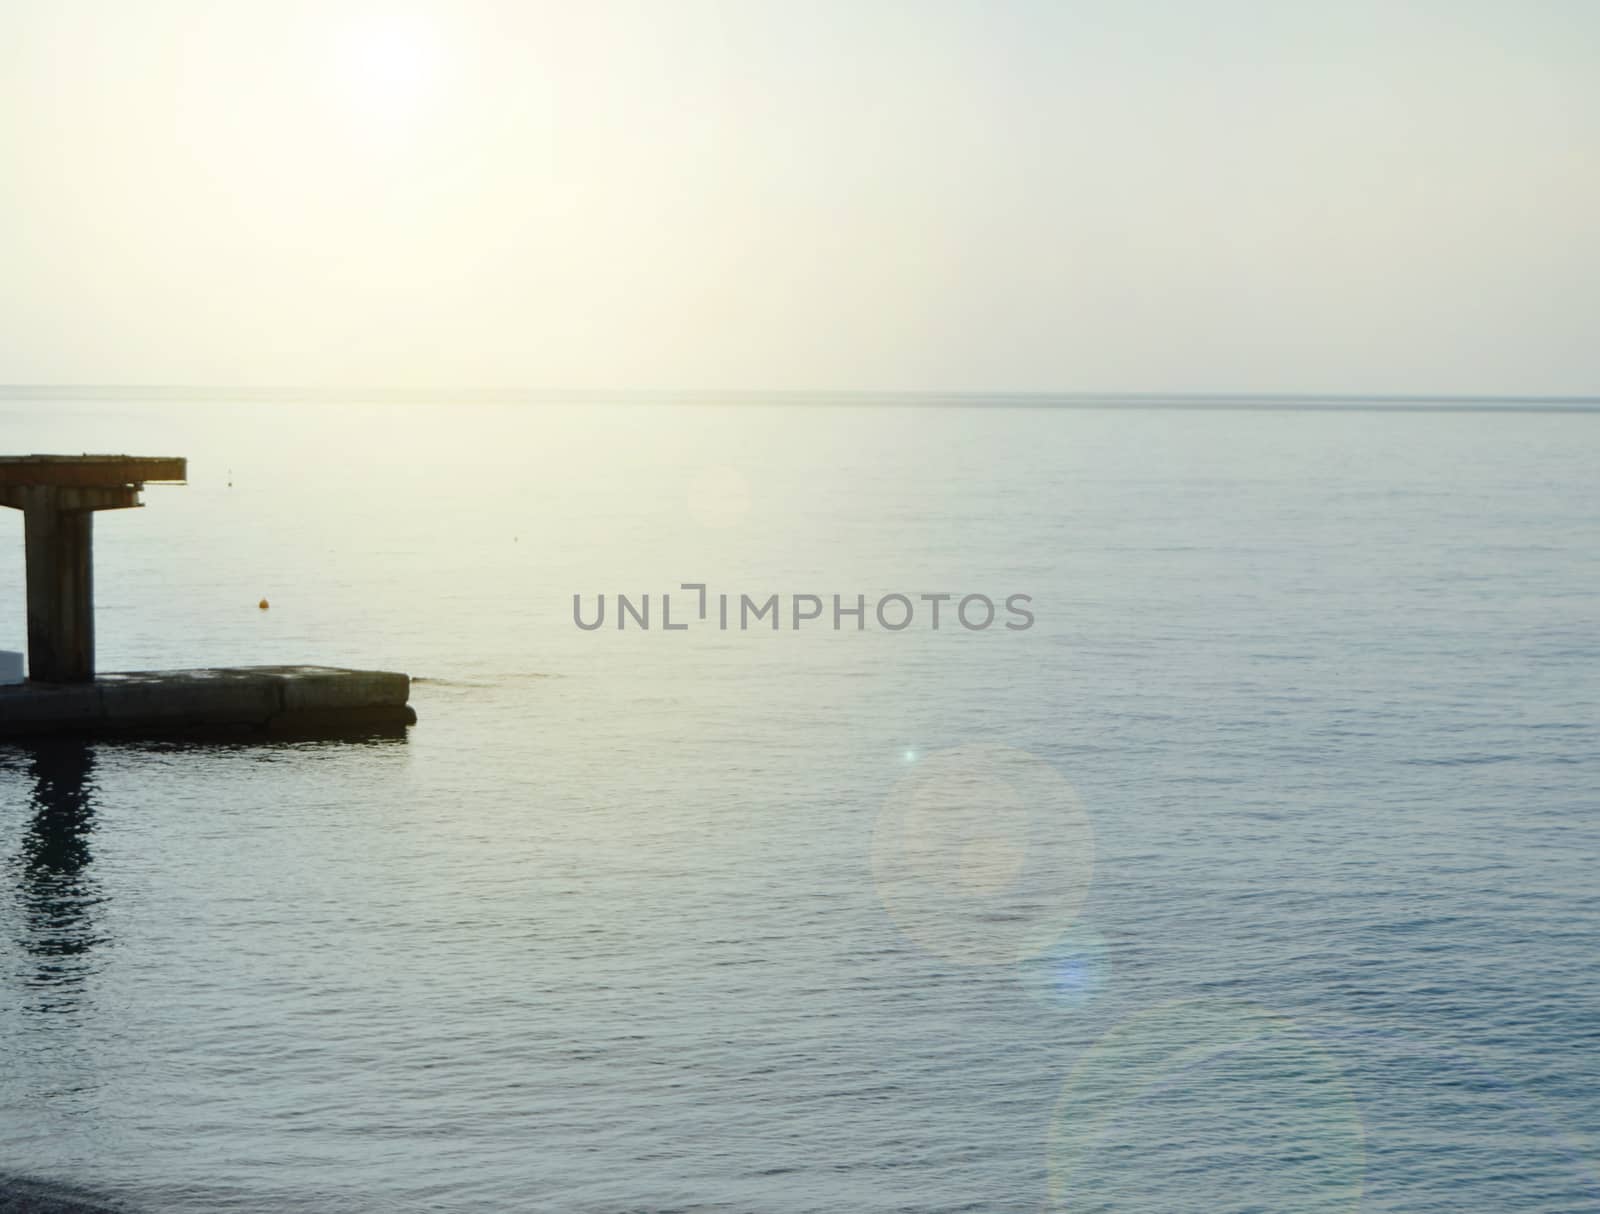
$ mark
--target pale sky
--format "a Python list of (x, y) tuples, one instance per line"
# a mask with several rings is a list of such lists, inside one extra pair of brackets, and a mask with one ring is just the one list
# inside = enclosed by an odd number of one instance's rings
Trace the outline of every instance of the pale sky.
[(0, 0), (0, 383), (587, 388), (1600, 394), (1600, 0), (1110, 3), (902, 0), (346, 3), (333, 0)]

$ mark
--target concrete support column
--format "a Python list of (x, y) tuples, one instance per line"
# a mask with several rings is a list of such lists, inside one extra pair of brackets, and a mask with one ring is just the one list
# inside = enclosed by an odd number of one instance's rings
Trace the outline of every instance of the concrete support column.
[(94, 635), (92, 557), (92, 509), (64, 509), (55, 491), (35, 489), (24, 508), (27, 585), (27, 613), (30, 680), (52, 682), (91, 681), (94, 677)]
[(52, 683), (93, 682), (95, 662), (92, 565), (92, 516), (95, 511), (138, 507), (144, 482), (181, 483), (186, 479), (186, 461), (180, 458), (80, 455), (0, 456), (0, 507), (22, 510), (25, 517), (25, 537), (30, 681)]

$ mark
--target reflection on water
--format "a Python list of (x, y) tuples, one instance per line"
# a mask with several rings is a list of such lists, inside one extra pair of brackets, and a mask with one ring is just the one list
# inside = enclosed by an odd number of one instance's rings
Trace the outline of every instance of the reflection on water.
[(96, 950), (106, 941), (105, 886), (95, 875), (93, 862), (100, 791), (96, 778), (96, 764), (114, 773), (125, 755), (158, 771), (164, 763), (192, 763), (200, 756), (244, 756), (262, 763), (301, 763), (313, 754), (346, 751), (351, 747), (405, 745), (403, 726), (332, 738), (219, 741), (198, 742), (176, 739), (131, 745), (99, 744), (76, 738), (41, 739), (0, 750), (0, 767), (23, 775), (29, 787), (26, 816), (19, 844), (4, 863), (4, 877), (16, 900), (15, 940), (26, 959), (18, 976), (34, 996), (29, 1009), (44, 1013), (74, 1013), (80, 1009), (86, 984), (96, 970)]
[(22, 912), (20, 944), (36, 962), (28, 981), (42, 994), (38, 1011), (73, 1012), (90, 969), (88, 956), (101, 940), (96, 909), (103, 897), (89, 867), (92, 859), (91, 837), (95, 824), (92, 745), (79, 739), (53, 739), (32, 744), (24, 750), (26, 769), (33, 782), (31, 801), (32, 814), (13, 865)]

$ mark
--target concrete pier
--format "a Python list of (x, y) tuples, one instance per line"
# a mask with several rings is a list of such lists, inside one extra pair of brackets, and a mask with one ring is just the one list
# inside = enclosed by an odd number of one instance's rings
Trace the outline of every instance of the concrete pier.
[(24, 514), (27, 583), (29, 678), (53, 682), (89, 681), (94, 678), (92, 520), (94, 511), (141, 507), (140, 493), (146, 483), (183, 483), (186, 479), (186, 459), (108, 455), (58, 456), (34, 455), (0, 457), (0, 505), (21, 510)]
[(184, 483), (186, 459), (101, 455), (0, 457), (0, 505), (23, 511), (27, 578), (28, 682), (0, 687), (0, 738), (57, 733), (171, 734), (252, 732), (329, 733), (402, 730), (417, 719), (407, 704), (410, 682), (407, 674), (316, 666), (280, 666), (95, 674), (92, 519), (97, 510), (141, 507), (140, 493), (146, 483)]
[(260, 733), (330, 734), (401, 729), (417, 720), (408, 704), (410, 680), (406, 674), (316, 666), (270, 666), (100, 674), (89, 682), (0, 686), (0, 738), (52, 734), (89, 734), (147, 736)]

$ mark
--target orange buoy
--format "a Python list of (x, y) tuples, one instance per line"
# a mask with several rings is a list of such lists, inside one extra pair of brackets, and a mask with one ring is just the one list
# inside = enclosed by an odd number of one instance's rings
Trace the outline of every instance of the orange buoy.
[(266, 598), (262, 598), (258, 604), (258, 609), (265, 610), (269, 608), (269, 603)]

